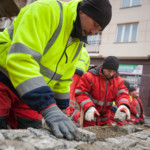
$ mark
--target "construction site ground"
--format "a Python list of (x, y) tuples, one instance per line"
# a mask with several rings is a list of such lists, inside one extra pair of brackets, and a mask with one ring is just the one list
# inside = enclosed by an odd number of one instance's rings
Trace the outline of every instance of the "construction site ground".
[[(124, 129), (124, 131), (122, 126), (120, 129), (120, 126), (96, 126), (92, 127), (93, 126), (84, 128), (85, 129), (92, 132), (96, 134), (96, 139), (94, 140), (99, 141), (105, 141), (105, 139), (110, 138), (118, 137), (122, 136), (127, 135), (129, 131)], [(145, 125), (129, 125), (131, 126), (136, 129), (135, 130), (134, 132), (138, 132), (140, 130), (145, 130), (150, 129), (149, 126)]]
[(74, 140), (73, 141), (69, 141), (65, 139), (61, 139), (57, 138), (51, 133), (49, 129), (45, 128), (37, 129), (29, 128), (25, 130), (20, 129), (18, 130), (0, 130), (0, 150), (150, 150), (150, 120), (148, 120), (145, 125), (135, 125), (117, 126), (109, 127), (111, 126), (98, 127), (98, 126), (83, 128), (84, 129), (79, 128), (80, 133), (82, 138), (78, 141)]

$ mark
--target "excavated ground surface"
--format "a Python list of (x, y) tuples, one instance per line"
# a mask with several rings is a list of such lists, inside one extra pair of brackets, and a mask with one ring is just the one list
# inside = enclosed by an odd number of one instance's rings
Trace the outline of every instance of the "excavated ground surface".
[[(83, 129), (96, 133), (96, 141), (103, 141), (108, 138), (113, 138), (118, 137), (129, 134), (126, 132), (128, 131), (119, 131), (118, 128), (120, 126), (90, 126), (92, 127), (88, 126), (90, 127), (84, 127)], [(144, 125), (131, 125), (137, 128), (141, 128), (145, 130), (145, 129), (149, 129), (149, 127), (147, 127)]]

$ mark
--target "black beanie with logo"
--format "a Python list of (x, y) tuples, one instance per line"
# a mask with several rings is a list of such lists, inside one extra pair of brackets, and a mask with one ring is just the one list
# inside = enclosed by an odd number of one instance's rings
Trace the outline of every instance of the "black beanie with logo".
[(108, 56), (104, 61), (102, 67), (103, 69), (116, 70), (117, 71), (119, 67), (119, 59), (118, 61), (117, 57), (113, 56)]
[(110, 0), (84, 0), (81, 2), (80, 9), (81, 11), (90, 17), (98, 23), (102, 28), (102, 30), (107, 26), (110, 21), (112, 16), (112, 12), (111, 5), (109, 1)]

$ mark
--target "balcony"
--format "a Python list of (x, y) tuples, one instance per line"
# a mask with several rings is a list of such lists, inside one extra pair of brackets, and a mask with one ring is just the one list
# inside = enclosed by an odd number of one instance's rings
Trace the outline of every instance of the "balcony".
[(100, 50), (101, 37), (101, 33), (96, 34), (91, 36), (88, 36), (88, 41), (87, 39), (88, 44), (86, 44), (86, 48), (90, 56), (99, 56)]

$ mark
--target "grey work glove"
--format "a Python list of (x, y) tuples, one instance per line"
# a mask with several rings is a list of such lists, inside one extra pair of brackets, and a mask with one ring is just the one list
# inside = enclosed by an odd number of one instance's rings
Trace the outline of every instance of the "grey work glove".
[(69, 117), (68, 117), (55, 105), (53, 105), (42, 112), (42, 116), (43, 116), (48, 126), (52, 131), (55, 136), (59, 138), (63, 138), (64, 137), (68, 139), (69, 140), (73, 140), (73, 139), (77, 140), (81, 140), (78, 138), (80, 138), (80, 134), (78, 130), (74, 124)]

